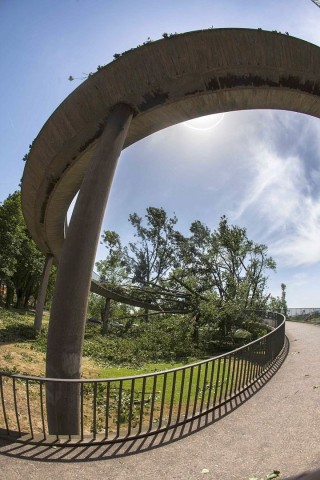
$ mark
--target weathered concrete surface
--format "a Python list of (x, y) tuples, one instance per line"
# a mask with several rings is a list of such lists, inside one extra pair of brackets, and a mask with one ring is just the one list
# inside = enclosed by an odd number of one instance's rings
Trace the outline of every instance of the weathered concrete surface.
[(160, 40), (131, 51), (102, 69), (78, 87), (57, 109), (46, 123), (33, 144), (25, 169), (22, 181), (22, 200), (25, 219), (32, 236), (44, 253), (50, 253), (59, 258), (64, 239), (64, 224), (68, 207), (79, 187), (106, 118), (117, 103), (125, 103), (131, 106), (135, 112), (124, 147), (128, 146), (156, 131), (195, 117), (218, 112), (263, 108), (290, 110), (320, 117), (320, 48), (302, 40), (282, 34), (257, 30), (231, 29), (213, 29), (187, 33)]
[(50, 274), (51, 267), (53, 262), (53, 256), (48, 254), (47, 255), (44, 264), (40, 284), (40, 288), (38, 294), (37, 300), (35, 317), (34, 324), (34, 328), (35, 332), (40, 332), (42, 325), (42, 321), (45, 302), (46, 298), (47, 290)]
[[(48, 333), (46, 364), (46, 377), (51, 378), (81, 378), (82, 351), (86, 320), (87, 302), (90, 287), (93, 267), (103, 218), (107, 201), (118, 159), (120, 155), (133, 114), (132, 109), (127, 105), (120, 104), (116, 106), (109, 116), (86, 173), (75, 205), (62, 251), (57, 276), (51, 311)], [(80, 434), (80, 385), (74, 384), (48, 382), (46, 386), (46, 397), (49, 433), (54, 434)]]
[[(157, 448), (152, 448), (152, 440), (109, 447), (105, 446), (85, 448), (61, 449), (46, 447), (24, 447), (17, 444), (3, 445), (0, 449), (0, 466), (1, 478), (12, 479), (23, 478), (27, 480), (43, 478), (48, 475), (52, 478), (73, 479), (148, 480), (244, 480), (251, 476), (261, 477), (275, 469), (280, 470), (283, 479), (309, 469), (320, 468), (320, 327), (289, 322), (286, 327), (291, 344), (288, 356), (281, 368), (269, 382), (244, 404), (217, 422), (178, 441), (165, 444)], [(208, 473), (201, 473), (203, 469), (208, 469)]]

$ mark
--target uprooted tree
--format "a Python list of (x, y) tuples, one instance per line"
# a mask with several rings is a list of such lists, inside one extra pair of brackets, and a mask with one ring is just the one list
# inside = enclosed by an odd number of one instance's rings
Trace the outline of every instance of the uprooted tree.
[(266, 294), (267, 272), (276, 268), (274, 260), (269, 256), (266, 245), (256, 243), (249, 239), (245, 228), (229, 224), (225, 216), (221, 217), (218, 228), (214, 231), (198, 220), (191, 224), (188, 235), (184, 235), (176, 229), (177, 220), (176, 215), (170, 218), (162, 208), (148, 207), (144, 219), (135, 213), (129, 216), (129, 220), (134, 229), (134, 240), (124, 246), (117, 232), (105, 231), (103, 235), (103, 242), (107, 248), (108, 254), (105, 260), (98, 262), (97, 266), (101, 281), (112, 290), (124, 293), (129, 297), (149, 304), (150, 308), (144, 307), (143, 316), (148, 319), (148, 309), (174, 313), (177, 311), (190, 313), (194, 328), (194, 340), (197, 344), (200, 327), (204, 325), (215, 325), (222, 336), (229, 336), (238, 327), (243, 326), (243, 317), (241, 312), (256, 309), (265, 308), (271, 297)]

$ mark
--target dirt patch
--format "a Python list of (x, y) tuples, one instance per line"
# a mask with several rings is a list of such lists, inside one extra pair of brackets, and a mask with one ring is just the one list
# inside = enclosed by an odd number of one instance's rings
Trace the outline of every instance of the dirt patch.
[[(0, 343), (0, 370), (11, 373), (13, 373), (34, 376), (45, 376), (45, 354), (32, 349), (32, 343), (20, 343), (10, 344)], [(102, 370), (93, 360), (84, 356), (82, 364), (82, 378), (94, 378), (99, 377)]]

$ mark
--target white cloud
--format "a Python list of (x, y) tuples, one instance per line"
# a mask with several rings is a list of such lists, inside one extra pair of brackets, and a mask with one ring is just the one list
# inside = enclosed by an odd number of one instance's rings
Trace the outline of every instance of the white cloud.
[[(290, 114), (281, 115), (270, 112), (270, 121), (262, 140), (259, 140), (258, 130), (255, 144), (250, 153), (250, 172), (251, 180), (248, 185), (245, 193), (242, 197), (236, 210), (233, 211), (232, 219), (239, 222), (249, 216), (253, 218), (256, 224), (260, 224), (268, 243), (271, 253), (287, 265), (301, 265), (312, 264), (320, 261), (320, 185), (316, 185), (320, 178), (320, 163), (316, 158), (302, 158), (300, 152), (311, 139), (310, 128), (314, 129), (314, 138), (319, 135), (319, 126), (309, 121), (306, 117), (294, 117)], [(283, 138), (287, 137), (288, 144), (282, 142), (280, 149), (277, 143), (278, 131), (279, 126), (284, 129)]]

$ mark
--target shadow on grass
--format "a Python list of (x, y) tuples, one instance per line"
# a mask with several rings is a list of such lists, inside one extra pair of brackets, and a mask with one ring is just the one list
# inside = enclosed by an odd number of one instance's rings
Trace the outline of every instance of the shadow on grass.
[(35, 340), (35, 334), (33, 326), (21, 323), (22, 324), (14, 324), (5, 326), (0, 329), (0, 343), (5, 344), (30, 341), (31, 340)]
[(0, 310), (0, 344), (7, 344), (21, 342), (26, 342), (35, 339), (35, 334), (33, 324), (35, 312), (31, 310), (15, 309), (8, 309), (1, 307)]
[(21, 443), (0, 439), (0, 454), (10, 457), (16, 457), (21, 459), (44, 462), (54, 461), (59, 463), (86, 462), (104, 460), (138, 454), (170, 444), (196, 433), (222, 419), (237, 409), (244, 403), (255, 395), (276, 373), (286, 358), (289, 351), (289, 342), (286, 338), (285, 346), (282, 352), (267, 372), (240, 394), (216, 407), (209, 412), (179, 427), (173, 428), (164, 432), (152, 434), (135, 440), (120, 440), (116, 443), (108, 444), (99, 444), (97, 440), (85, 445), (80, 443), (75, 445), (62, 444), (58, 444), (54, 441), (49, 445), (33, 444)]

